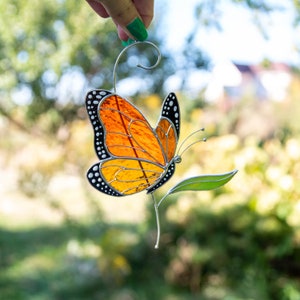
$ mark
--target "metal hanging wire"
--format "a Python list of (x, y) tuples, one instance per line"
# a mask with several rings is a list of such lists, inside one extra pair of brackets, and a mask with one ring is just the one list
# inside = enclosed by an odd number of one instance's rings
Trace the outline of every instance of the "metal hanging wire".
[(136, 66), (143, 69), (147, 70), (151, 70), (155, 68), (160, 63), (161, 59), (161, 53), (159, 49), (154, 43), (148, 41), (144, 41), (140, 42), (138, 41), (134, 43), (129, 45), (122, 50), (118, 56), (115, 62), (113, 70), (113, 89), (115, 94), (116, 92), (117, 72), (117, 68), (119, 64), (119, 62), (124, 53), (129, 49), (133, 47), (135, 47), (141, 44), (144, 44), (152, 46), (156, 51), (157, 53), (157, 60), (154, 65), (149, 66), (145, 66), (141, 64), (137, 64)]

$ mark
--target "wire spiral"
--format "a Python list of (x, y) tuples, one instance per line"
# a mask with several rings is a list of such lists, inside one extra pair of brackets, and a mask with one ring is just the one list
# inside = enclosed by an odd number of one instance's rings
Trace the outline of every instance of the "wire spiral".
[(154, 43), (147, 41), (140, 42), (138, 41), (134, 43), (129, 45), (122, 50), (118, 56), (115, 62), (113, 70), (113, 85), (114, 93), (116, 93), (116, 89), (117, 73), (117, 69), (120, 60), (123, 55), (127, 50), (140, 44), (146, 44), (151, 46), (156, 50), (157, 54), (157, 60), (154, 64), (150, 66), (146, 66), (139, 64), (135, 65), (138, 67), (147, 70), (151, 70), (155, 68), (160, 63), (161, 59), (161, 53), (159, 49)]

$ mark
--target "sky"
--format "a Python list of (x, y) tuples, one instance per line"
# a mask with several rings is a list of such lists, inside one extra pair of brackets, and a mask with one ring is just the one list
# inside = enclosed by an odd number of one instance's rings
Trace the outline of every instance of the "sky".
[[(222, 27), (222, 31), (212, 28), (198, 28), (197, 37), (197, 44), (211, 57), (213, 61), (220, 61), (229, 60), (242, 63), (260, 63), (264, 58), (268, 58), (273, 61), (289, 63), (290, 64), (300, 64), (300, 57), (296, 50), (295, 45), (297, 41), (296, 37), (300, 35), (300, 27), (296, 30), (292, 28), (293, 14), (292, 7), (289, 1), (270, 0), (269, 2), (279, 5), (283, 8), (262, 18), (263, 26), (267, 33), (269, 39), (265, 39), (253, 22), (253, 15), (249, 10), (241, 5), (233, 4), (227, 0), (222, 0), (218, 6), (222, 15), (218, 15), (219, 20)], [(162, 13), (159, 5), (156, 5), (161, 27), (166, 30), (160, 34), (164, 37), (168, 50), (173, 51), (182, 45), (188, 35), (195, 27), (194, 9), (195, 5), (202, 2), (198, 0), (174, 0), (170, 1), (166, 0), (162, 0), (165, 4), (166, 10)]]

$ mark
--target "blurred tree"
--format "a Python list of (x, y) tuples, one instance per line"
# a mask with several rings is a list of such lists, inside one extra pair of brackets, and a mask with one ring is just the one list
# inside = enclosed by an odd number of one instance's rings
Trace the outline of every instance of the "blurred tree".
[[(88, 86), (112, 89), (112, 70), (114, 62), (121, 49), (121, 45), (112, 22), (99, 18), (87, 5), (84, 1), (60, 0), (52, 1), (48, 0), (29, 2), (20, 0), (8, 1), (1, 1), (0, 7), (2, 15), (0, 22), (0, 89), (1, 105), (0, 112), (7, 117), (11, 108), (18, 104), (28, 104), (27, 117), (33, 121), (41, 114), (51, 109), (59, 102), (67, 103), (72, 102), (76, 104), (81, 103)], [(121, 78), (128, 75), (128, 67), (121, 61), (118, 72)], [(163, 82), (157, 76), (166, 76), (160, 71), (153, 82)], [(133, 56), (139, 55), (140, 49), (133, 49)], [(161, 84), (152, 87), (156, 92)], [(63, 113), (62, 107), (55, 107)]]
[(8, 1), (0, 2), (0, 7), (2, 14), (0, 22), (0, 82), (1, 112), (7, 112), (16, 104), (29, 104), (28, 115), (32, 120), (36, 119), (40, 114), (48, 110), (55, 105), (55, 101), (59, 98), (59, 94), (65, 92), (63, 102), (73, 101), (77, 104), (82, 94), (76, 94), (70, 90), (65, 91), (68, 82), (62, 80), (68, 73), (69, 81), (77, 92), (76, 84), (86, 85), (88, 81), (97, 86), (100, 84), (107, 88), (107, 78), (110, 69), (119, 47), (115, 46), (119, 43), (112, 24), (97, 17), (93, 11), (89, 9), (84, 1), (79, 2), (70, 0), (62, 1), (52, 1), (48, 0), (28, 2), (20, 0)]

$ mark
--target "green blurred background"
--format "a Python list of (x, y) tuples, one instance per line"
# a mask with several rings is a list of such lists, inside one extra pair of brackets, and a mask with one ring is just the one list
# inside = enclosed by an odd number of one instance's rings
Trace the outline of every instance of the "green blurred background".
[[(299, 66), (276, 62), (266, 57), (257, 65), (231, 63), (227, 65), (220, 92), (212, 80), (197, 90), (190, 91), (187, 76), (198, 70), (217, 76), (218, 72), (212, 66), (209, 55), (197, 46), (197, 30), (187, 32), (184, 44), (175, 56), (168, 51), (161, 34), (165, 3), (156, 3), (156, 17), (149, 31), (149, 39), (161, 47), (163, 59), (159, 67), (150, 72), (134, 68), (138, 60), (149, 65), (155, 61), (155, 52), (149, 47), (135, 47), (122, 59), (118, 69), (119, 92), (137, 104), (154, 125), (158, 117), (162, 100), (167, 94), (166, 82), (180, 79), (176, 89), (182, 112), (182, 139), (195, 130), (205, 126), (205, 133), (195, 138), (208, 137), (207, 143), (198, 143), (185, 154), (172, 180), (157, 192), (158, 199), (179, 180), (195, 175), (225, 172), (236, 168), (240, 171), (225, 187), (211, 192), (183, 193), (168, 198), (160, 208), (162, 233), (160, 249), (155, 251), (156, 226), (153, 206), (150, 198), (143, 193), (123, 198), (113, 198), (97, 192), (87, 182), (85, 174), (90, 165), (96, 161), (93, 145), (93, 134), (84, 107), (84, 98), (87, 91), (94, 88), (112, 89), (112, 66), (122, 47), (112, 22), (100, 19), (84, 1), (67, 0), (43, 1), (1, 0), (0, 5), (0, 278), (0, 300), (109, 299), (123, 300), (140, 299), (266, 300), (271, 299), (300, 300), (300, 85)], [(265, 35), (262, 21), (281, 8), (277, 1), (229, 1), (234, 7), (243, 7), (251, 13), (259, 34)], [(196, 25), (205, 30), (221, 27), (218, 21), (220, 1), (199, 1), (193, 16)], [(294, 14), (292, 31), (299, 32), (300, 6), (298, 1), (291, 2)], [(236, 78), (225, 84), (224, 78)]]

